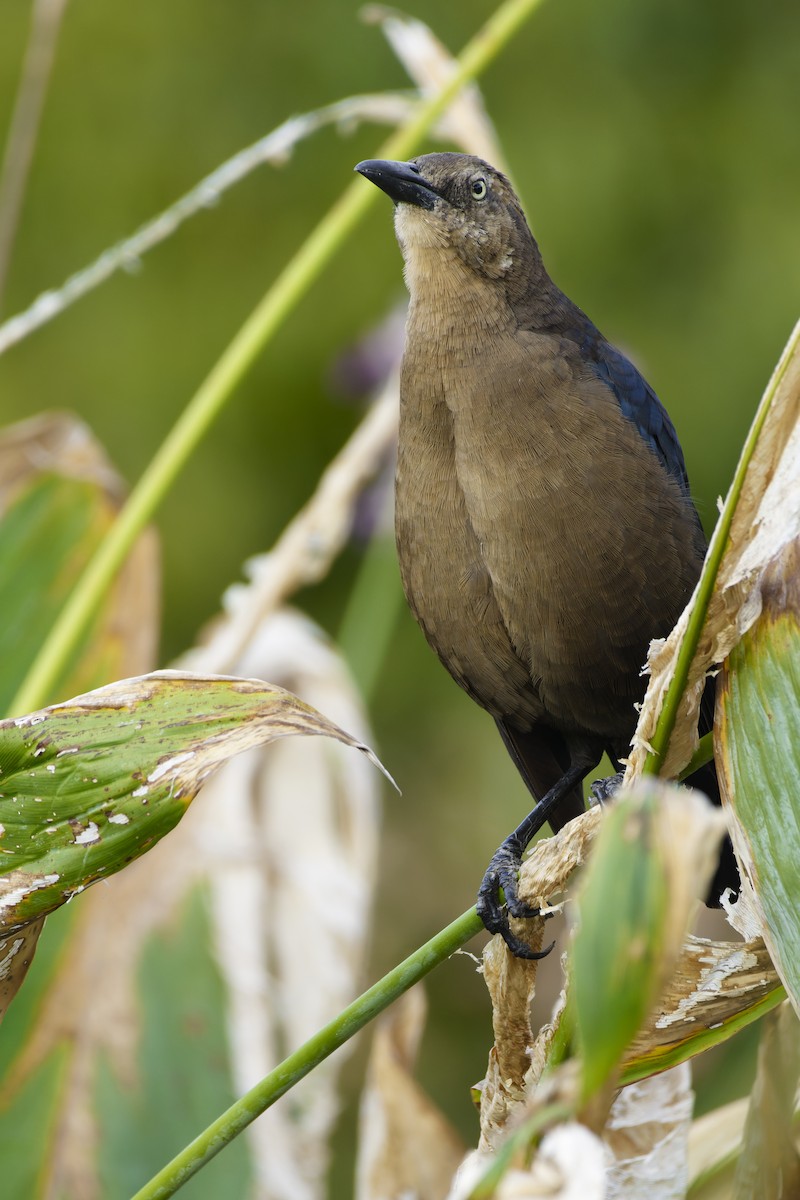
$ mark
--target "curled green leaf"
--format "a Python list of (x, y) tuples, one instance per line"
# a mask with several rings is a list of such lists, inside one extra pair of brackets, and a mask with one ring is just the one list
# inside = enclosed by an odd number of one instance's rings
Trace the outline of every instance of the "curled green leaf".
[(276, 738), (296, 734), (326, 735), (360, 750), (380, 767), (372, 751), (290, 693), (260, 681), (165, 671), (124, 680), (23, 717), (0, 722), (0, 932), (11, 932), (53, 910), (94, 882), (118, 870), (150, 848), (177, 824), (204, 781), (231, 756)]

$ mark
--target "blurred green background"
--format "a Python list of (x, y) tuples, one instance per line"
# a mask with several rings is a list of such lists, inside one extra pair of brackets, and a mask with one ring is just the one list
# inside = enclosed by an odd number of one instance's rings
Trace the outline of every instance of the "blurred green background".
[[(761, 392), (798, 314), (800, 286), (800, 6), (793, 0), (759, 4), (719, 0), (549, 0), (480, 83), (551, 274), (607, 334), (635, 358), (669, 409), (682, 439), (697, 504), (709, 529)], [(3, 306), (10, 316), (171, 202), (220, 162), (288, 117), (351, 94), (407, 86), (407, 79), (376, 27), (363, 25), (351, 0), (310, 0), (294, 5), (254, 0), (145, 0), (134, 6), (75, 0), (67, 9)], [(137, 273), (118, 277), (0, 359), (0, 419), (5, 424), (49, 407), (69, 407), (87, 419), (126, 478), (135, 480), (196, 387), (290, 254), (348, 183), (354, 162), (376, 153), (385, 131), (367, 126), (346, 138), (329, 129), (302, 145), (284, 169), (263, 168), (147, 257)], [(360, 412), (332, 383), (336, 360), (404, 296), (388, 203), (381, 203), (271, 345), (183, 474), (158, 516), (164, 551), (164, 664), (190, 643), (247, 556), (268, 547), (312, 490), (322, 469), (359, 420)], [(386, 796), (384, 851), (372, 975), (387, 967), (469, 905), (490, 851), (526, 809), (527, 797), (489, 721), (444, 675), (403, 607), (371, 705), (378, 749), (404, 793)], [(467, 1087), (482, 1075), (490, 1037), (487, 999), (471, 960), (460, 956), (436, 973), (430, 984), (432, 1014), (421, 1076), (469, 1139), (476, 1129)], [(0, 10), (0, 131), (11, 110), (30, 18), (29, 0), (4, 0)], [(495, 7), (481, 0), (421, 0), (413, 10), (456, 52)], [(301, 603), (335, 636), (361, 557), (354, 545), (324, 584), (300, 596)]]

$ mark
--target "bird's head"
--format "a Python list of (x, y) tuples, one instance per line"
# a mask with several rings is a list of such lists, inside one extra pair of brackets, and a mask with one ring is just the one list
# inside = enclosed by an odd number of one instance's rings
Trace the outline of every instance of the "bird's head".
[(468, 267), (482, 275), (498, 280), (513, 276), (518, 267), (529, 274), (532, 256), (538, 259), (538, 252), (516, 195), (504, 175), (479, 158), (457, 153), (435, 153), (421, 156), (408, 162), (366, 159), (354, 169), (384, 191), (396, 204), (395, 224), (398, 238), (407, 262), (430, 249), (450, 247)]

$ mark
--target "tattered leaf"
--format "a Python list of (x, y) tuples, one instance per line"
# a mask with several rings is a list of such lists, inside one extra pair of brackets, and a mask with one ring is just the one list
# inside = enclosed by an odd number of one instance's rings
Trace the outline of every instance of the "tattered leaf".
[[(623, 1059), (620, 1080), (626, 1084), (685, 1061), (690, 1057), (729, 1039), (733, 1034), (777, 1006), (786, 995), (763, 942), (714, 942), (689, 936), (661, 986), (661, 995)], [(575, 870), (588, 859), (598, 833), (605, 823), (606, 813), (595, 807), (563, 828), (556, 836), (538, 842), (534, 853), (524, 862), (520, 875), (520, 894), (531, 904), (544, 906), (563, 895)], [(525, 1089), (535, 1086), (544, 1070), (560, 1059), (564, 1036), (560, 1029), (561, 1013), (554, 1016), (555, 1028), (545, 1025), (530, 1049), (528, 1025), (509, 1029), (505, 1056), (529, 1054), (532, 1065)], [(699, 845), (700, 858), (692, 868), (688, 845), (673, 847), (688, 877), (713, 854), (713, 843), (720, 830), (706, 829), (706, 846)], [(675, 806), (664, 804), (658, 810), (670, 820)], [(705, 811), (718, 827), (719, 820), (706, 804)], [(689, 793), (667, 789), (665, 794), (674, 797)], [(681, 924), (670, 919), (675, 932)]]
[[(496, 1149), (505, 1135), (507, 1121), (524, 1096), (525, 1080), (531, 1065), (530, 1048), (534, 1037), (531, 1022), (531, 1006), (534, 996), (538, 966), (537, 961), (518, 958), (510, 954), (501, 938), (495, 937), (488, 942), (483, 951), (483, 976), (491, 999), (494, 1042), (485, 1078), (479, 1086), (480, 1098), (481, 1149)], [(541, 949), (544, 920), (533, 922), (533, 930), (527, 937), (534, 950)]]
[[(83, 423), (68, 413), (50, 413), (13, 425), (0, 432), (0, 608), (4, 617), (0, 630), (0, 657), (4, 665), (0, 688), (0, 711), (6, 711), (78, 576), (116, 516), (122, 501), (122, 486), (102, 450)], [(153, 666), (158, 629), (158, 562), (156, 537), (150, 530), (138, 540), (90, 629), (58, 685), (62, 695), (94, 687), (112, 678), (144, 672)], [(0, 1013), (2, 1017), (26, 975), (41, 927), (41, 922), (11, 936), (1, 951)]]
[(800, 891), (800, 601), (800, 542), (795, 542), (773, 561), (760, 583), (761, 615), (730, 654), (722, 676), (718, 702), (717, 733), (723, 795), (733, 814), (732, 834), (740, 863), (755, 891), (763, 917), (763, 935), (796, 1010), (800, 1012), (800, 914), (796, 900)]
[(0, 939), (0, 1019), (4, 1015), (22, 983), (30, 966), (43, 925), (43, 917), (26, 925), (23, 929), (19, 929)]
[(685, 944), (659, 1001), (624, 1056), (621, 1073), (622, 1081), (628, 1083), (678, 1064), (722, 1042), (778, 1005), (786, 996), (763, 942), (716, 942), (690, 937)]
[(648, 1200), (674, 1200), (685, 1195), (688, 1178), (688, 1138), (694, 1101), (689, 1065), (683, 1065), (622, 1089), (614, 1100), (601, 1138), (614, 1156), (607, 1175), (608, 1197), (636, 1199), (646, 1195)]
[(111, 685), (25, 717), (0, 723), (0, 863), (0, 928), (11, 932), (52, 910), (95, 881), (119, 869), (153, 845), (176, 825), (203, 782), (227, 759), (241, 751), (288, 734), (325, 734), (361, 750), (376, 762), (370, 750), (289, 693), (259, 681), (158, 672)]

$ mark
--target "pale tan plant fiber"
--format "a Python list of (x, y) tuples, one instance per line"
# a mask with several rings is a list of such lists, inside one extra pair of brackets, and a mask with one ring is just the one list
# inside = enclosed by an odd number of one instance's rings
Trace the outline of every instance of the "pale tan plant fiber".
[[(530, 1067), (534, 1036), (530, 1019), (530, 1011), (535, 990), (537, 962), (518, 959), (508, 953), (501, 938), (495, 936), (486, 946), (483, 957), (483, 973), (492, 1004), (494, 1044), (490, 1052), (486, 1076), (481, 1087), (481, 1128), (479, 1150), (483, 1152), (496, 1149), (502, 1139), (509, 1117), (526, 1099), (526, 1077)], [(541, 948), (543, 922), (537, 920), (530, 947), (536, 951)]]
[[(375, 771), (364, 771), (357, 755), (339, 755), (336, 745), (282, 742), (267, 756), (248, 754), (235, 759), (204, 793), (200, 837), (206, 845), (217, 956), (228, 991), (228, 1023), (232, 1068), (237, 1092), (244, 1092), (353, 999), (360, 989), (368, 940), (379, 836), (380, 779)], [(339, 1109), (338, 1079), (345, 1056), (341, 1053), (325, 1061), (295, 1088), (292, 1105), (275, 1105), (247, 1130), (259, 1200), (310, 1200), (324, 1195), (330, 1138)], [(285, 609), (263, 623), (238, 666), (248, 671), (258, 666), (364, 736), (370, 736), (363, 710), (345, 665), (311, 621)]]
[(780, 981), (762, 940), (747, 942), (710, 941), (691, 936), (686, 942), (664, 993), (629, 1050), (626, 1061), (635, 1062), (642, 1055), (663, 1053), (679, 1049), (699, 1029), (713, 1029), (766, 997), (779, 986)]
[(670, 1070), (623, 1088), (612, 1105), (603, 1133), (603, 1141), (613, 1154), (613, 1162), (608, 1169), (606, 1200), (630, 1200), (646, 1195), (649, 1200), (683, 1200), (688, 1182), (688, 1140), (694, 1101), (689, 1064), (682, 1064)]

